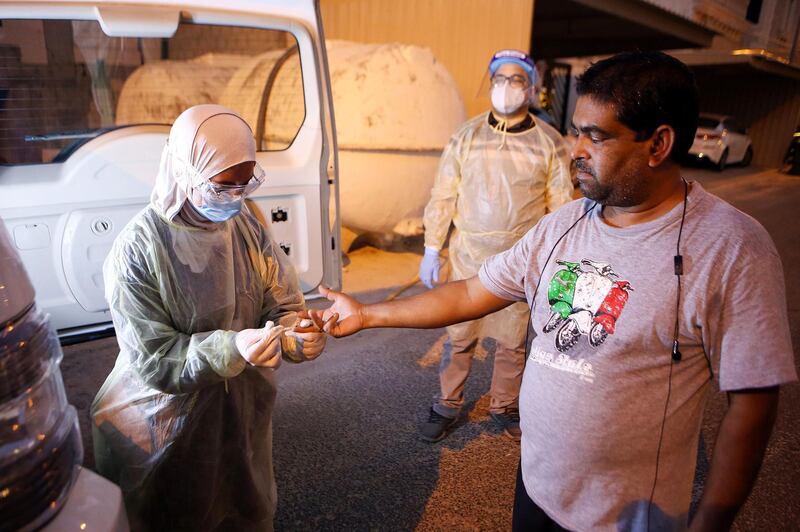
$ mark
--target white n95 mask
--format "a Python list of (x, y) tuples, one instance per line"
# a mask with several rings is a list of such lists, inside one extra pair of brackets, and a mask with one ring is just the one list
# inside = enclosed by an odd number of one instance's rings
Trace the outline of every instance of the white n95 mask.
[(491, 91), (491, 100), (493, 108), (500, 113), (505, 114), (510, 114), (518, 110), (528, 100), (524, 89), (512, 87), (509, 83), (502, 83), (504, 84), (493, 87)]

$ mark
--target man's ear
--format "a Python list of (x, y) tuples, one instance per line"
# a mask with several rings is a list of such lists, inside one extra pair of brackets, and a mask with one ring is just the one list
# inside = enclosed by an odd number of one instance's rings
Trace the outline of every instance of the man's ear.
[(654, 168), (658, 166), (668, 159), (675, 142), (675, 131), (671, 126), (663, 125), (657, 128), (649, 140), (650, 143), (649, 166)]

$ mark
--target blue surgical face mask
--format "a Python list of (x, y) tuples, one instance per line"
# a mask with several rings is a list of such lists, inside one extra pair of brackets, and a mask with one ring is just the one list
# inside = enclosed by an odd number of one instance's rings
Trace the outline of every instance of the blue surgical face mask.
[(199, 213), (204, 217), (213, 222), (223, 222), (235, 216), (241, 212), (243, 204), (243, 198), (238, 200), (229, 201), (215, 200), (207, 197), (203, 197), (203, 204), (195, 206)]
[(213, 222), (223, 222), (235, 216), (241, 212), (243, 205), (244, 195), (235, 196), (227, 194), (217, 195), (204, 190), (198, 190), (196, 189), (192, 191), (190, 200), (195, 209), (205, 218)]

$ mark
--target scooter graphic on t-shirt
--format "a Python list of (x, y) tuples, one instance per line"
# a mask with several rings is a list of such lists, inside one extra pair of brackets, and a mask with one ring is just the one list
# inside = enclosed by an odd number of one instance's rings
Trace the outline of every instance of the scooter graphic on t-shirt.
[(590, 343), (594, 346), (600, 345), (606, 338), (610, 334), (614, 334), (616, 327), (616, 321), (619, 317), (629, 297), (629, 292), (634, 291), (629, 282), (625, 280), (615, 281), (611, 289), (601, 304), (593, 319), (594, 323), (589, 335)]
[(554, 274), (549, 285), (548, 298), (552, 314), (543, 328), (545, 334), (557, 329), (554, 346), (561, 352), (566, 352), (574, 346), (582, 335), (587, 335), (591, 346), (596, 347), (605, 341), (608, 335), (614, 333), (617, 321), (628, 298), (629, 291), (633, 290), (628, 281), (617, 281), (619, 275), (606, 263), (583, 259), (580, 264), (561, 260), (556, 262), (565, 267)]
[(559, 259), (556, 263), (565, 267), (554, 274), (550, 282), (548, 292), (548, 299), (552, 313), (548, 321), (543, 328), (543, 333), (549, 333), (557, 327), (571, 314), (573, 301), (575, 293), (575, 284), (581, 272), (580, 263), (564, 261)]

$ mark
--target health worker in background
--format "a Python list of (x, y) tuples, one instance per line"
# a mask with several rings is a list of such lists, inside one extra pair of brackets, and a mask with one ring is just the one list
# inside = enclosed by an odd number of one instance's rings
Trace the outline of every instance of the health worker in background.
[[(442, 156), (430, 200), (424, 212), (425, 251), (419, 272), (421, 280), (430, 289), (440, 280), (440, 251), (445, 243), (451, 224), (455, 227), (449, 242), (450, 282), (475, 276), (484, 260), (511, 247), (543, 216), (569, 201), (573, 192), (568, 146), (556, 130), (531, 114), (528, 109), (536, 90), (537, 75), (534, 63), (528, 55), (515, 50), (503, 50), (494, 55), (489, 64), (491, 80), (491, 110), (468, 121), (453, 135)], [(516, 440), (520, 437), (518, 406), (519, 390), (523, 372), (528, 309), (524, 303), (518, 303), (482, 319), (447, 327), (450, 349), (445, 351), (439, 368), (440, 391), (420, 432), (426, 441), (440, 441), (457, 420), (464, 401), (463, 392), (477, 344), (484, 337), (495, 338), (496, 348), (491, 389), (490, 415), (507, 434)]]

